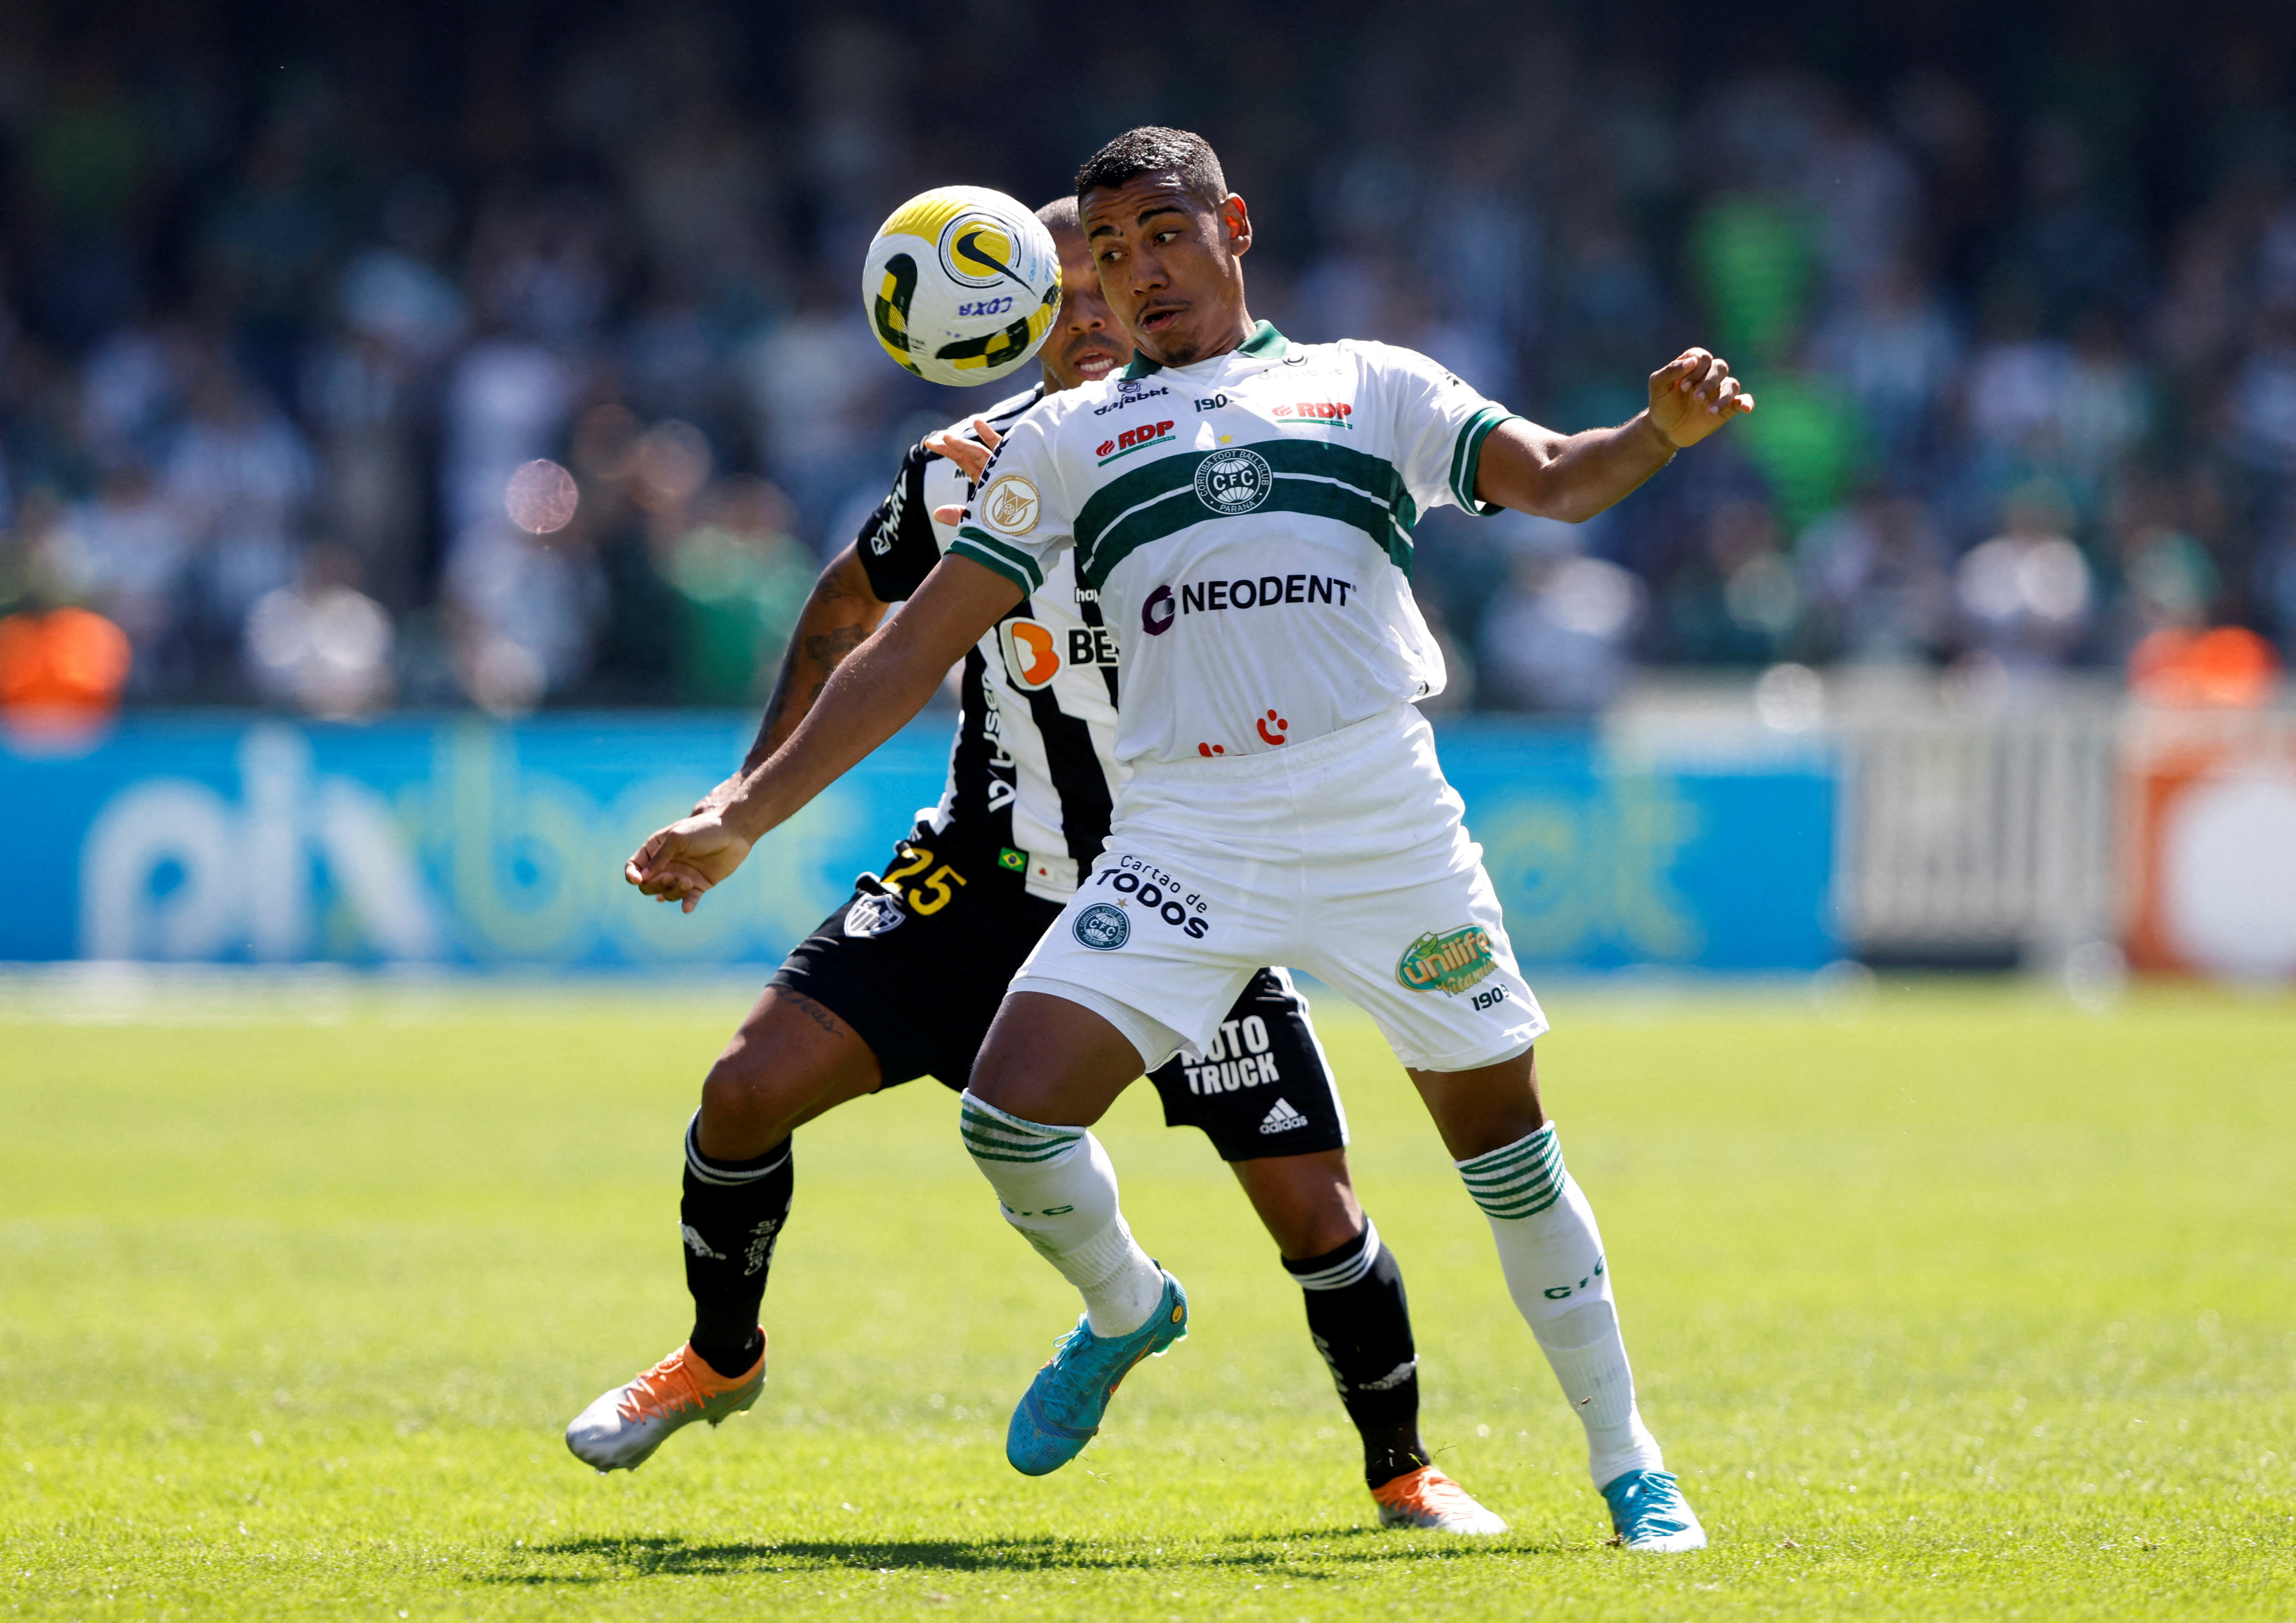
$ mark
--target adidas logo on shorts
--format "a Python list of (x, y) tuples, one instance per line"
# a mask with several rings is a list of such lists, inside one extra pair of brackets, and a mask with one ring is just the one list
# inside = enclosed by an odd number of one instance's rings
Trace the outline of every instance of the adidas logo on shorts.
[(1309, 1126), (1309, 1119), (1280, 1096), (1258, 1129), (1264, 1135), (1291, 1131)]

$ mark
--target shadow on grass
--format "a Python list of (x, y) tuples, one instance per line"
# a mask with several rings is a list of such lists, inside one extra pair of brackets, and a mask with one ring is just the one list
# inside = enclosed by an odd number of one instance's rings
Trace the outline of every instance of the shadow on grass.
[(987, 1572), (1075, 1571), (1113, 1572), (1219, 1568), (1260, 1571), (1292, 1581), (1322, 1582), (1344, 1575), (1332, 1567), (1408, 1561), (1457, 1561), (1486, 1553), (1553, 1554), (1576, 1546), (1559, 1539), (1447, 1540), (1352, 1527), (1277, 1534), (1235, 1534), (1221, 1539), (1152, 1545), (1054, 1538), (880, 1539), (708, 1542), (659, 1536), (591, 1537), (530, 1546), (512, 1555), (504, 1570), (467, 1575), (471, 1581), (517, 1586), (581, 1586), (649, 1578), (836, 1570)]

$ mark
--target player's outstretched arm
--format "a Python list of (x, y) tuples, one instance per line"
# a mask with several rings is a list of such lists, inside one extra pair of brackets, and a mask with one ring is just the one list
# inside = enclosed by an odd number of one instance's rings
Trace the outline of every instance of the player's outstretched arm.
[(626, 864), (625, 879), (644, 892), (692, 911), (705, 892), (736, 870), (758, 838), (791, 816), (922, 709), (950, 667), (1021, 599), (1017, 585), (964, 557), (944, 557), (908, 602), (833, 670), (822, 693), (783, 744), (742, 779), (730, 797), (653, 834)]
[(823, 570), (793, 629), (756, 739), (739, 769), (694, 807), (696, 813), (726, 803), (738, 791), (742, 782), (786, 741), (824, 690), (833, 670), (874, 631), (890, 606), (877, 598), (856, 545), (850, 545)]
[(1638, 488), (1682, 449), (1695, 444), (1756, 406), (1724, 360), (1701, 348), (1693, 348), (1650, 376), (1650, 406), (1622, 426), (1565, 435), (1517, 420), (1499, 425), (1482, 444), (1475, 491), (1480, 500), (1538, 516), (1578, 523), (1605, 510)]

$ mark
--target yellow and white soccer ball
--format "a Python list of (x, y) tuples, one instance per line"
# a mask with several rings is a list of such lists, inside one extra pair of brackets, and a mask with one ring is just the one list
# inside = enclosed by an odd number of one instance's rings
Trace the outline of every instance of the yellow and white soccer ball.
[(928, 191), (905, 203), (886, 220), (871, 244), (865, 262), (863, 296), (873, 334), (897, 364), (930, 381), (955, 387), (989, 383), (1008, 376), (1036, 355), (1057, 317), (1062, 294), (1060, 258), (1051, 234), (1032, 211), (1008, 195), (984, 187), (952, 186)]

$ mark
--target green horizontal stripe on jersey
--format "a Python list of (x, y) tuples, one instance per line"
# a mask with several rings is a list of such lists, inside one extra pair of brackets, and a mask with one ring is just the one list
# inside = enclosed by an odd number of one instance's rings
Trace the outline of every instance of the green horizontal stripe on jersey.
[(1487, 516), (1499, 510), (1496, 504), (1480, 502), (1474, 493), (1482, 445), (1491, 432), (1505, 421), (1520, 420), (1519, 414), (1488, 404), (1463, 425), (1457, 437), (1451, 463), (1450, 486), (1456, 500), (1467, 512)]
[(1243, 446), (1171, 455), (1109, 482), (1086, 504), (1074, 526), (1079, 566), (1089, 585), (1098, 589), (1119, 563), (1136, 548), (1220, 515), (1196, 496), (1195, 471), (1208, 457), (1249, 449), (1267, 462), (1275, 479), (1268, 497), (1252, 512), (1292, 512), (1334, 519), (1362, 529), (1407, 577), (1411, 570), (1416, 506), (1392, 463), (1379, 456), (1318, 440), (1271, 439)]
[(951, 554), (964, 556), (1012, 580), (1026, 593), (1033, 594), (1043, 586), (1043, 578), (1039, 567), (1027, 551), (1001, 541), (973, 526), (964, 526), (948, 549)]

